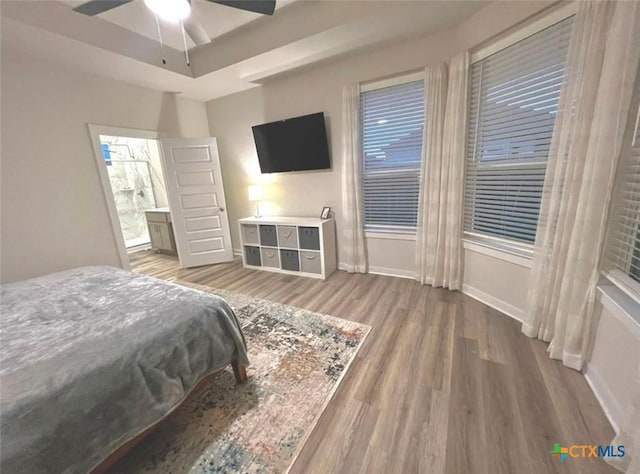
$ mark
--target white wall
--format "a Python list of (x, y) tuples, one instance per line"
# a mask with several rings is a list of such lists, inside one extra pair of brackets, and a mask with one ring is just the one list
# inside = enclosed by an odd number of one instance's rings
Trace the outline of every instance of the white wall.
[(475, 245), (475, 249), (465, 248), (464, 257), (463, 292), (483, 302), (520, 321), (523, 319), (530, 276), (530, 262), (523, 258), (514, 258), (507, 254), (499, 255), (499, 252), (491, 251)]
[(264, 111), (262, 93), (261, 88), (254, 88), (244, 92), (224, 97), (215, 101), (216, 107), (212, 108), (211, 101), (207, 106), (209, 124), (211, 131), (211, 135), (217, 138), (228, 213), (231, 229), (231, 236), (234, 250), (240, 248), (239, 228), (236, 222), (240, 218), (254, 215), (255, 207), (248, 200), (248, 185), (265, 181), (271, 176), (267, 175), (261, 176), (255, 152), (252, 135), (251, 126), (260, 123), (264, 122)]
[(162, 158), (161, 158), (159, 142), (155, 140), (147, 140), (150, 157), (151, 178), (154, 188), (155, 199), (157, 208), (161, 208), (168, 207), (168, 198), (166, 192), (166, 186), (164, 172), (162, 165)]
[(24, 57), (16, 57), (4, 50), (2, 58), (1, 151), (2, 186), (1, 195), (1, 261), (0, 274), (3, 281), (11, 281), (83, 265), (102, 264), (119, 265), (118, 252), (99, 178), (98, 171), (86, 123), (162, 131), (172, 136), (209, 136), (209, 131), (204, 103), (176, 98), (174, 94), (168, 94), (89, 75), (60, 69), (55, 65)]
[[(253, 214), (253, 208), (247, 201), (247, 184), (271, 180), (270, 188), (274, 193), (263, 209), (264, 214), (303, 216), (317, 216), (324, 206), (332, 206), (336, 215), (338, 238), (338, 258), (341, 259), (341, 193), (340, 170), (342, 161), (340, 156), (341, 132), (341, 92), (344, 84), (369, 81), (420, 69), (430, 64), (448, 60), (457, 53), (473, 47), (506, 30), (550, 4), (552, 2), (511, 2), (490, 4), (458, 27), (372, 51), (352, 56), (269, 82), (257, 88), (209, 102), (207, 108), (211, 134), (218, 139), (229, 212), (232, 223), (233, 248), (240, 248), (236, 219)], [(331, 171), (275, 174), (270, 176), (260, 176), (250, 126), (261, 123), (320, 111), (324, 111), (328, 121), (328, 132), (332, 157)], [(368, 239), (369, 264), (372, 269), (382, 269), (404, 276), (415, 274), (415, 243), (408, 240)]]
[(604, 291), (612, 293), (613, 298), (599, 292), (597, 312), (599, 316), (591, 357), (586, 367), (586, 377), (588, 381), (616, 430), (625, 422), (626, 411), (631, 405), (633, 397), (640, 393), (640, 382), (638, 375), (640, 360), (640, 323), (632, 319), (629, 313), (630, 308), (638, 308), (637, 304), (630, 303), (628, 309), (620, 305), (625, 299), (618, 290), (607, 284)]

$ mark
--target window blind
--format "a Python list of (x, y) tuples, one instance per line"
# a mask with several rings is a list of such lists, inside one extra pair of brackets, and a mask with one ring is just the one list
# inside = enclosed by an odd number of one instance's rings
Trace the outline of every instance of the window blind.
[(616, 202), (613, 208), (613, 217), (607, 249), (607, 258), (609, 267), (617, 269), (635, 281), (640, 283), (640, 91), (636, 90), (630, 113), (630, 126), (626, 135), (621, 157), (619, 177), (616, 184), (617, 192)]
[(572, 16), (472, 64), (471, 70), (470, 99), (464, 217), (465, 231), (499, 237), (532, 244), (535, 239), (546, 166), (564, 73), (572, 21)]
[(422, 140), (424, 121), (424, 80), (418, 80), (367, 91), (361, 93), (362, 158), (362, 183), (364, 207), (365, 227), (369, 230), (411, 229), (416, 227), (417, 221)]

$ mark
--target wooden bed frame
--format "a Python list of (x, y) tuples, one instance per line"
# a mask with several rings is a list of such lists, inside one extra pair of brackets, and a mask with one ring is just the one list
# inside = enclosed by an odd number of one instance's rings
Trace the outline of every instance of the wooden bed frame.
[[(109, 455), (97, 466), (90, 472), (93, 474), (105, 474), (111, 471), (114, 466), (130, 451), (137, 445), (158, 426), (161, 422), (181, 405), (192, 398), (192, 396), (196, 394), (209, 382), (217, 375), (221, 373), (225, 369), (221, 369), (207, 375), (203, 378), (195, 385), (191, 389), (181, 404), (177, 406), (174, 410), (150, 427), (118, 448)], [(236, 381), (239, 384), (245, 383), (248, 379), (246, 367), (236, 361), (232, 361), (231, 364)]]

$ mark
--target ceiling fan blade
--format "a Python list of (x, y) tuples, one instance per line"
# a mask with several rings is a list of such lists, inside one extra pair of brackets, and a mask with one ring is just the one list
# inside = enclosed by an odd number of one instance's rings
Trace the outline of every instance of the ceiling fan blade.
[(132, 0), (91, 0), (73, 8), (74, 11), (90, 16), (93, 16), (131, 2)]
[(269, 15), (273, 15), (275, 8), (276, 0), (208, 0), (208, 1), (219, 4), (232, 7), (243, 10)]
[(210, 43), (211, 39), (208, 33), (200, 19), (196, 16), (193, 10), (190, 16), (185, 19), (183, 24), (186, 34), (190, 37), (194, 44), (198, 46)]

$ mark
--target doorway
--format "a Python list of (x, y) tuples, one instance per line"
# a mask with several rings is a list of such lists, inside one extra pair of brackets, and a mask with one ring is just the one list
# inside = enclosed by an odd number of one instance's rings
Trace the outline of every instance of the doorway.
[(129, 249), (145, 248), (150, 240), (149, 231), (144, 218), (146, 208), (167, 207), (167, 196), (163, 170), (160, 146), (161, 133), (155, 131), (88, 124), (88, 129), (92, 144), (102, 187), (122, 268), (126, 270), (130, 270)]
[(137, 138), (99, 134), (102, 157), (105, 163), (126, 248), (128, 252), (137, 247), (148, 246), (151, 241), (145, 213), (149, 210), (168, 207), (158, 141), (154, 139)]
[(228, 215), (226, 207), (216, 138), (163, 138), (159, 132), (88, 124), (103, 191), (122, 268), (130, 270), (128, 249), (147, 248), (149, 241), (153, 249), (177, 253), (179, 264), (185, 268), (232, 261), (233, 256)]

